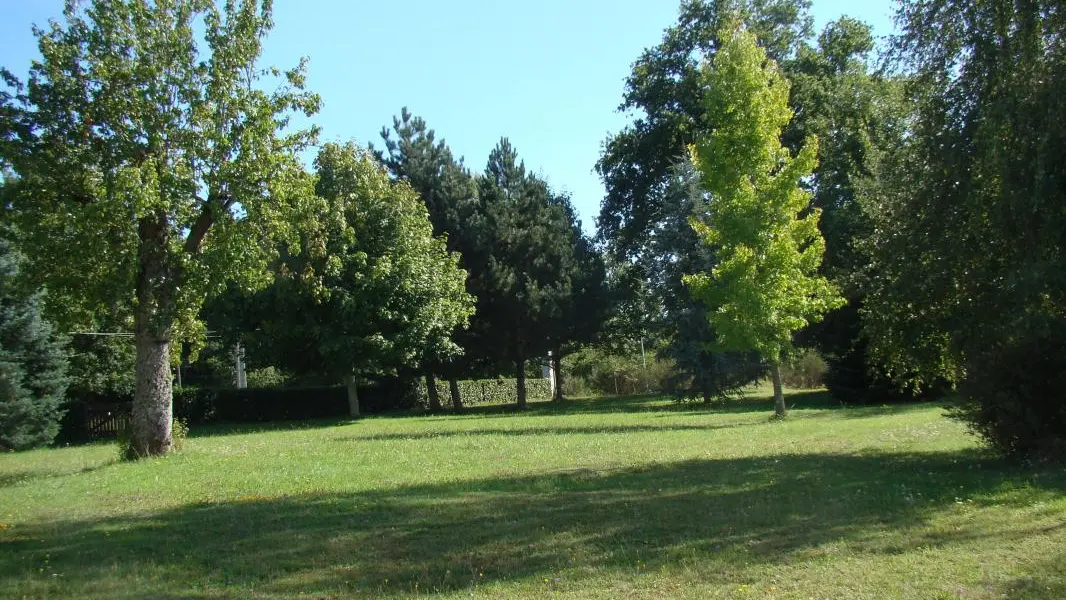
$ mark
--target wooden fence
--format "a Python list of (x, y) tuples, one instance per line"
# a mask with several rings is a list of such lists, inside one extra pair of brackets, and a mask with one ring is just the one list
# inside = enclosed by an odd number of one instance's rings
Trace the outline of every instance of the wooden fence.
[(130, 416), (132, 407), (132, 403), (97, 403), (84, 405), (86, 430), (91, 439), (112, 438), (117, 437), (118, 433), (129, 426)]

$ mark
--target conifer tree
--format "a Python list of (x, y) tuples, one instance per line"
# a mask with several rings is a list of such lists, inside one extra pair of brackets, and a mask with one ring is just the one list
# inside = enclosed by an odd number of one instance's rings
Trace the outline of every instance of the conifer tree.
[(67, 384), (67, 362), (63, 339), (53, 333), (51, 325), (41, 318), (41, 293), (24, 294), (18, 282), (19, 256), (6, 240), (0, 240), (0, 450), (15, 450), (47, 445), (53, 441), (59, 430)]

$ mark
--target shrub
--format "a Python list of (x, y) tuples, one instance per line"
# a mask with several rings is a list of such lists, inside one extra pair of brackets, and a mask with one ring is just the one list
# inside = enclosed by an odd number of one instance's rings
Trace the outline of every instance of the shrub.
[(967, 378), (961, 386), (959, 396), (950, 414), (964, 421), (989, 444), (1004, 454), (1020, 457), (1053, 456), (1066, 457), (1066, 326), (1060, 325), (1000, 342), (991, 341), (985, 349), (967, 361)]
[(249, 388), (279, 388), (285, 385), (287, 378), (286, 374), (273, 366), (269, 366), (264, 368), (251, 370), (247, 371), (247, 384)]
[(812, 349), (803, 349), (786, 363), (781, 370), (783, 384), (787, 387), (805, 389), (822, 387), (828, 368), (827, 363), (817, 351)]
[(867, 341), (859, 339), (849, 351), (839, 356), (828, 356), (828, 368), (824, 377), (824, 384), (831, 396), (840, 403), (851, 405), (879, 405), (934, 400), (942, 397), (949, 388), (946, 382), (938, 382), (919, 391), (908, 388), (902, 388), (876, 367), (871, 367), (868, 363)]
[(579, 389), (586, 395), (630, 395), (661, 391), (665, 389), (665, 382), (673, 372), (673, 365), (671, 361), (659, 359), (650, 351), (642, 357), (639, 351), (623, 354), (615, 353), (593, 347), (588, 347), (563, 358), (564, 392), (569, 394), (571, 389)]

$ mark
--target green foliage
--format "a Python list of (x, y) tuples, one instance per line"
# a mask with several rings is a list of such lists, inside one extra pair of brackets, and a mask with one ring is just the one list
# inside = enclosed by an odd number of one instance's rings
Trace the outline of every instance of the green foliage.
[(1012, 339), (991, 342), (987, 347), (969, 356), (970, 371), (959, 389), (952, 415), (963, 420), (992, 447), (1005, 454), (1020, 456), (1066, 458), (1066, 404), (1059, 401), (1066, 386), (1066, 327), (1061, 322), (1043, 331), (1020, 332)]
[(288, 378), (285, 373), (273, 366), (264, 367), (264, 368), (248, 370), (246, 374), (248, 387), (253, 388), (278, 388), (284, 386)]
[(6, 240), (0, 239), (0, 450), (18, 450), (51, 444), (58, 432), (60, 421), (64, 413), (64, 396), (68, 383), (65, 339), (55, 334), (50, 324), (41, 318), (42, 293), (27, 294), (19, 288), (18, 281), (20, 257)]
[(621, 353), (596, 347), (585, 347), (567, 357), (563, 363), (564, 385), (574, 385), (574, 392), (583, 392), (575, 395), (597, 396), (646, 394), (652, 392), (660, 392), (668, 389), (668, 382), (673, 373), (672, 362), (655, 357), (655, 353), (647, 350), (642, 358), (639, 348), (628, 347), (629, 352)]
[(876, 226), (867, 241), (872, 270), (862, 319), (872, 351), (899, 383), (922, 387), (943, 379), (962, 384), (964, 406), (958, 413), (1000, 450), (1023, 455), (1038, 451), (1064, 436), (1058, 407), (1063, 405), (1063, 388), (1055, 386), (1058, 359), (1040, 352), (1053, 352), (1066, 315), (1066, 263), (1061, 232), (1066, 231), (1066, 172), (1057, 166), (1066, 152), (1066, 44), (1060, 35), (1066, 19), (1056, 2), (967, 1), (950, 3), (914, 0), (901, 4), (902, 35), (895, 40), (893, 52), (908, 79), (901, 100), (905, 115), (895, 148), (880, 154), (866, 207)]
[(478, 312), (485, 318), (483, 338), (503, 356), (513, 361), (523, 361), (531, 357), (544, 355), (553, 347), (544, 334), (551, 321), (560, 317), (561, 299), (570, 293), (571, 282), (562, 272), (563, 264), (573, 260), (574, 249), (570, 242), (571, 229), (562, 206), (554, 203), (547, 184), (528, 173), (507, 139), (502, 139), (490, 155), (483, 175), (479, 180), (480, 202), (485, 221), (481, 236), (480, 250), (484, 266), (481, 279), (475, 283), (479, 301)]
[[(516, 400), (516, 379), (496, 378), (494, 379), (468, 380), (458, 380), (457, 382), (464, 406), (472, 406), (514, 404)], [(528, 399), (535, 400), (549, 400), (551, 396), (551, 385), (548, 379), (536, 377), (527, 377), (525, 381)], [(429, 398), (424, 383), (419, 386), (417, 394), (418, 404), (424, 407), (429, 407)], [(449, 392), (448, 381), (437, 379), (436, 385), (440, 398), (448, 398)]]
[(698, 172), (687, 162), (677, 165), (664, 193), (664, 217), (643, 260), (646, 273), (643, 290), (646, 295), (646, 305), (642, 308), (646, 321), (647, 333), (659, 342), (657, 354), (672, 365), (671, 372), (664, 381), (665, 388), (679, 398), (698, 397), (705, 401), (720, 400), (735, 394), (762, 375), (765, 369), (758, 356), (750, 352), (722, 352), (708, 347), (707, 342), (714, 338), (713, 329), (706, 316), (706, 307), (693, 296), (684, 282), (685, 274), (711, 270), (717, 262), (714, 250), (704, 244), (689, 221), (704, 205)]
[(714, 346), (726, 350), (754, 350), (773, 363), (790, 347), (792, 334), (842, 302), (831, 282), (817, 273), (825, 246), (817, 227), (819, 211), (809, 207), (810, 195), (800, 185), (816, 165), (817, 140), (811, 137), (794, 158), (781, 144), (780, 135), (793, 115), (787, 104), (789, 85), (775, 64), (758, 45), (754, 35), (739, 25), (730, 25), (719, 36), (723, 43), (704, 71), (706, 112), (719, 116), (713, 128), (701, 135), (691, 149), (693, 161), (702, 176), (703, 187), (709, 195), (705, 213), (691, 221), (705, 243), (716, 248), (717, 263), (709, 273), (695, 273), (684, 278), (694, 296), (707, 305), (709, 319), (715, 331)]
[(637, 59), (628, 78), (621, 108), (642, 115), (635, 122), (605, 142), (604, 151), (596, 167), (605, 184), (607, 194), (602, 203), (598, 224), (601, 238), (609, 241), (616, 257), (639, 255), (647, 251), (647, 245), (654, 237), (655, 228), (665, 216), (661, 191), (679, 158), (687, 153), (688, 146), (696, 141), (695, 132), (712, 125), (719, 115), (707, 112), (699, 57), (712, 57), (722, 43), (718, 36), (723, 21), (736, 16), (744, 18), (775, 60), (782, 61), (794, 54), (801, 41), (810, 36), (809, 0), (686, 0), (681, 5), (677, 24), (667, 29), (660, 44), (646, 51)]
[[(399, 117), (394, 117), (392, 130), (383, 127), (382, 136), (386, 151), (378, 153), (379, 158), (394, 178), (410, 185), (426, 207), (434, 236), (445, 240), (448, 250), (458, 254), (460, 266), (468, 273), (467, 290), (476, 294), (477, 286), (472, 283), (479, 280), (485, 267), (482, 257), (480, 234), (484, 216), (479, 212), (477, 183), (460, 159), (456, 159), (443, 139), (437, 141), (435, 133), (422, 118), (414, 116), (404, 108)], [(447, 347), (427, 347), (424, 367), (426, 371), (454, 375), (464, 372), (472, 364), (490, 355), (474, 332), (486, 329), (479, 322), (481, 314), (471, 314), (471, 328), (456, 331), (452, 339), (462, 350), (461, 355)]]
[(444, 240), (433, 237), (425, 206), (407, 183), (391, 181), (373, 155), (352, 145), (327, 144), (318, 155), (316, 191), (322, 203), (317, 212), (316, 230), (301, 234), (300, 246), (323, 240), (320, 249), (297, 256), (286, 252), (277, 267), (280, 276), (272, 286), (252, 298), (234, 293), (225, 312), (231, 337), (241, 336), (261, 364), (273, 365), (296, 374), (318, 374), (338, 378), (348, 375), (377, 375), (421, 363), (428, 347), (441, 357), (459, 350), (451, 340), (453, 332), (466, 324), (474, 305), (465, 288), (466, 272), (458, 267), (458, 255), (447, 251)]
[[(291, 110), (310, 115), (318, 110), (318, 96), (304, 92), (305, 64), (283, 73), (274, 72), (285, 84), (272, 94), (259, 89), (264, 73), (257, 65), (265, 35), (272, 25), (269, 2), (228, 2), (220, 9), (214, 2), (160, 3), (97, 0), (89, 4), (69, 3), (63, 21), (36, 32), (42, 59), (31, 68), (29, 88), (18, 87), (8, 106), (14, 113), (14, 138), (1, 157), (27, 185), (14, 204), (35, 271), (57, 290), (77, 289), (79, 293), (52, 297), (50, 301), (83, 304), (88, 308), (129, 307), (135, 292), (151, 312), (152, 328), (169, 337), (176, 322), (182, 335), (197, 334), (196, 317), (203, 299), (234, 280), (245, 286), (263, 285), (268, 279), (265, 265), (275, 254), (269, 240), (293, 238), (308, 191), (295, 154), (314, 139), (314, 131), (279, 132)], [(201, 18), (204, 41), (195, 40)]]
[(172, 427), (173, 447), (175, 451), (183, 451), (189, 432), (189, 426), (184, 420), (176, 418), (173, 422)]
[(810, 389), (822, 387), (825, 382), (825, 376), (828, 370), (828, 366), (825, 360), (815, 349), (802, 349), (790, 356), (782, 367), (782, 379), (784, 384), (790, 388)]
[[(90, 395), (133, 394), (135, 385), (134, 367), (135, 363), (135, 346), (132, 337), (117, 336), (72, 335), (68, 345), (70, 382), (68, 394), (73, 398), (84, 397)], [(122, 331), (118, 328), (109, 328), (105, 327), (100, 331), (109, 332)]]

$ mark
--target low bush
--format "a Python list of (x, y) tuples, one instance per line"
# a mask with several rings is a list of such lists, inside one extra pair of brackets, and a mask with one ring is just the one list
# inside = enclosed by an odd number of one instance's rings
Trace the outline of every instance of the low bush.
[(579, 390), (584, 393), (574, 395), (630, 395), (661, 391), (666, 389), (665, 382), (673, 372), (673, 363), (656, 357), (653, 353), (648, 352), (642, 357), (638, 350), (628, 354), (616, 354), (600, 348), (587, 347), (564, 358), (562, 363), (564, 392), (568, 394), (573, 390)]
[(807, 389), (821, 387), (824, 383), (825, 376), (828, 370), (828, 365), (821, 355), (814, 349), (804, 349), (798, 353), (784, 364), (781, 369), (782, 381), (785, 386), (791, 388)]
[[(315, 387), (254, 389), (175, 387), (173, 392), (174, 418), (182, 421), (186, 426), (222, 423), (254, 423), (343, 418), (350, 414), (345, 386), (319, 386)], [(369, 383), (359, 387), (361, 413), (374, 414), (413, 408), (419, 403), (414, 382), (398, 378), (390, 378)], [(86, 407), (92, 405), (108, 405), (116, 411), (129, 412), (132, 405), (132, 399), (129, 395), (115, 394), (90, 394), (77, 399), (69, 405), (58, 441), (62, 443), (81, 443), (89, 440), (91, 436), (87, 429)]]
[(951, 415), (968, 423), (971, 429), (997, 450), (1007, 455), (1018, 457), (1047, 457), (1066, 458), (1066, 325), (1028, 334), (1019, 333), (1013, 340), (991, 342), (978, 354), (969, 358), (966, 377)]

